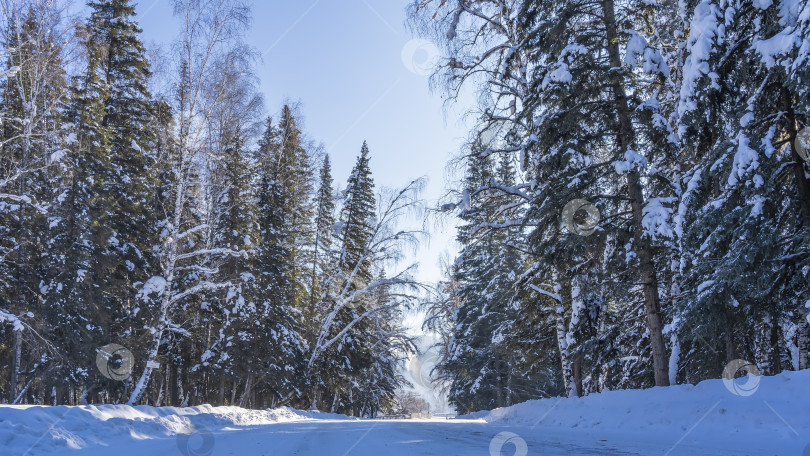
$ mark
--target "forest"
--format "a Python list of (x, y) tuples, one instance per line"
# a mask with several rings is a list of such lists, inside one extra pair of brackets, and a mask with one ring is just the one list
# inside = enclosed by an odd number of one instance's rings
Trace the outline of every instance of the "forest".
[[(418, 349), (403, 327), (403, 313), (416, 309), (425, 313), (424, 332), (438, 336), (431, 378), (459, 413), (495, 409), (531, 399), (694, 383), (741, 370), (763, 376), (808, 368), (810, 277), (810, 4), (796, 0), (411, 0), (407, 25), (441, 52), (429, 83), (451, 106), (473, 92), (472, 125), (464, 145), (450, 160), (446, 197), (435, 206), (421, 199), (422, 178), (398, 189), (376, 184), (371, 170), (376, 145), (361, 144), (350, 176), (333, 176), (328, 154), (303, 128), (302, 108), (291, 102), (267, 118), (254, 69), (257, 56), (243, 37), (252, 15), (242, 0), (174, 0), (178, 34), (170, 50), (158, 56), (144, 47), (132, 0), (90, 0), (87, 17), (75, 21), (61, 0), (3, 0), (0, 52), (5, 60), (0, 84), (0, 399), (11, 404), (235, 405), (258, 409), (285, 406), (372, 417), (395, 410), (408, 385), (402, 366)], [(435, 285), (416, 281), (408, 253), (426, 233), (401, 223), (416, 216), (456, 223), (459, 250)]]
[(15, 404), (59, 404), (115, 403), (186, 406), (208, 403), (258, 409), (288, 405), (369, 417), (392, 407), (404, 379), (398, 367), (414, 347), (401, 326), (401, 311), (412, 303), (419, 288), (407, 266), (386, 274), (420, 233), (400, 229), (398, 219), (419, 209), (420, 180), (396, 190), (375, 186), (369, 146), (358, 144), (357, 162), (344, 184), (336, 188), (328, 155), (300, 129), (301, 114), (295, 105), (284, 105), (276, 115), (265, 117), (254, 69), (256, 54), (244, 41), (244, 31), (251, 21), (249, 5), (237, 0), (175, 1), (174, 12), (182, 27), (161, 74), (151, 72), (155, 61), (141, 42), (134, 1), (106, 0), (88, 2), (88, 18), (72, 22), (63, 3), (55, 0), (3, 1), (2, 55), (6, 61), (1, 88), (0, 211), (0, 389), (4, 402)]
[(430, 304), (425, 326), (442, 334), (438, 374), (459, 413), (506, 406), (537, 397), (586, 395), (593, 392), (691, 383), (722, 376), (726, 368), (764, 375), (808, 368), (808, 316), (810, 301), (810, 4), (800, 0), (413, 0), (409, 8), (409, 25), (443, 52), (431, 84), (453, 104), (468, 89), (477, 95), (470, 141), (451, 164), (460, 174), (443, 208), (459, 217), (460, 256), (447, 266), (439, 297)]

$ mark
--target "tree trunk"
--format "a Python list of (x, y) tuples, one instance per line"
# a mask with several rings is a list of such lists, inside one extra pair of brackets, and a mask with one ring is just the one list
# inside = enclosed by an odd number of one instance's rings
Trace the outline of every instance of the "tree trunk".
[(497, 380), (494, 386), (495, 388), (495, 398), (496, 408), (500, 408), (505, 406), (504, 391), (502, 384), (501, 370), (502, 364), (500, 360), (496, 360), (495, 367), (496, 370), (495, 375)]
[(572, 365), (572, 369), (573, 381), (575, 388), (577, 397), (581, 397), (584, 396), (583, 379), (582, 364), (583, 366), (583, 356), (579, 354), (574, 357), (574, 361)]
[(681, 350), (680, 343), (678, 336), (677, 330), (673, 330), (670, 337), (671, 351), (669, 365), (669, 380), (670, 384), (677, 384), (677, 375), (679, 368)]
[[(599, 310), (599, 320), (597, 328), (597, 340), (606, 341), (606, 337), (610, 329), (608, 325), (608, 319), (609, 303), (605, 296), (610, 292), (607, 290), (606, 281), (600, 282), (601, 298)], [(600, 350), (600, 354), (602, 361), (599, 367), (599, 375), (597, 389), (600, 392), (607, 388), (611, 370), (610, 357), (606, 355), (605, 350)], [(607, 270), (608, 259), (614, 250), (615, 240), (615, 234), (609, 233), (606, 240), (603, 256), (602, 270), (604, 277), (608, 277)], [(605, 342), (601, 342), (599, 346), (604, 347)]]
[[(653, 254), (649, 239), (643, 235), (643, 210), (644, 196), (638, 171), (634, 168), (627, 173), (628, 196), (630, 200), (633, 228), (634, 248), (639, 260), (640, 280), (642, 284), (646, 314), (652, 352), (655, 386), (669, 386), (667, 358), (660, 313), (659, 293)], [(612, 87), (619, 125), (618, 139), (619, 143), (619, 152), (622, 157), (634, 142), (634, 134), (628, 102), (620, 75), (617, 71), (613, 76)], [(602, 0), (604, 20), (606, 28), (607, 50), (611, 67), (615, 69), (621, 69), (621, 59), (613, 0)]]
[(245, 405), (248, 400), (249, 396), (252, 386), (252, 382), (253, 374), (248, 374), (245, 384), (245, 388), (241, 397), (239, 401), (239, 407), (245, 407)]
[(22, 335), (20, 330), (13, 330), (13, 343), (14, 345), (12, 355), (13, 357), (11, 367), (9, 391), (9, 403), (13, 403), (17, 398), (17, 389), (19, 378), (18, 379), (20, 368), (21, 358)]
[(772, 366), (771, 364), (772, 358), (771, 354), (772, 346), (770, 342), (771, 329), (770, 328), (772, 324), (770, 317), (766, 317), (758, 324), (757, 339), (757, 351), (756, 355), (757, 359), (757, 364), (760, 370), (763, 375), (772, 375)]
[[(156, 361), (158, 356), (160, 345), (164, 331), (163, 324), (167, 317), (168, 311), (168, 302), (165, 297), (161, 305), (160, 322), (160, 329), (155, 332), (152, 342), (152, 348), (147, 359), (146, 365), (127, 403), (130, 406), (134, 405), (140, 400), (141, 396), (149, 381), (153, 368), (149, 366)], [(169, 281), (170, 287), (173, 282)]]
[(225, 383), (225, 377), (223, 374), (220, 378), (217, 405), (220, 406), (224, 406)]
[(233, 380), (232, 385), (231, 396), (229, 405), (233, 406), (235, 403), (236, 393), (240, 380), (234, 377), (234, 381)]
[(770, 351), (772, 370), (770, 375), (776, 375), (782, 372), (782, 369), (780, 343), (781, 339), (780, 334), (781, 327), (775, 317), (770, 328)]
[(808, 330), (810, 325), (808, 322), (806, 317), (802, 316), (797, 329), (798, 362), (798, 369), (803, 370), (808, 368)]
[(736, 359), (737, 359), (736, 349), (734, 341), (734, 329), (735, 325), (731, 313), (727, 311), (725, 315), (726, 317), (726, 330), (724, 334), (725, 349), (726, 363), (728, 363)]
[(798, 134), (797, 121), (792, 97), (789, 91), (783, 89), (783, 107), (787, 113), (786, 118), (786, 126), (789, 143), (791, 146), (791, 157), (794, 162), (792, 165), (800, 209), (800, 213), (802, 224), (805, 228), (810, 228), (810, 182), (805, 176), (805, 168), (806, 164), (795, 149), (796, 140)]
[(177, 386), (178, 393), (178, 397), (183, 399), (178, 406), (182, 407), (186, 406), (188, 396), (187, 391), (184, 387), (183, 379), (184, 373), (182, 366), (176, 366), (176, 375), (175, 382)]
[(166, 380), (167, 376), (164, 374), (161, 379), (160, 384), (158, 388), (158, 393), (157, 398), (155, 402), (155, 407), (161, 407), (166, 397), (165, 388), (166, 390)]
[(11, 405), (16, 405), (21, 402), (23, 396), (24, 396), (35, 379), (35, 376), (32, 376), (17, 396), (11, 403)]
[(178, 367), (171, 364), (166, 366), (167, 374), (168, 401), (171, 406), (175, 407), (179, 406), (180, 402), (180, 398), (177, 380), (178, 374)]
[(564, 319), (564, 308), (561, 306), (557, 308), (555, 319), (556, 321), (556, 332), (558, 348), (559, 350), (565, 391), (566, 397), (572, 397), (572, 392), (575, 388), (573, 383), (572, 366), (571, 360), (568, 349), (568, 343), (566, 339), (566, 329)]

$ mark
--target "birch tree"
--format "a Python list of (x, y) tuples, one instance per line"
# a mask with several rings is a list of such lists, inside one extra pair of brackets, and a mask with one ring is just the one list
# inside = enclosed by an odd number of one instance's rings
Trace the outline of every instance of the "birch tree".
[[(2, 286), (0, 312), (13, 338), (8, 401), (14, 403), (21, 395), (18, 390), (19, 374), (22, 367), (29, 367), (21, 360), (25, 352), (37, 357), (38, 334), (32, 325), (31, 318), (42, 319), (42, 295), (39, 288), (39, 276), (42, 269), (43, 242), (40, 236), (45, 231), (47, 210), (51, 196), (48, 190), (53, 174), (53, 168), (64, 154), (64, 145), (60, 138), (62, 123), (61, 111), (67, 98), (67, 87), (62, 62), (64, 54), (61, 43), (67, 28), (62, 24), (63, 6), (61, 2), (43, 0), (39, 1), (5, 1), (1, 3), (0, 36), (0, 54), (6, 61), (0, 76), (2, 95), (0, 103), (0, 256), (0, 282)], [(43, 372), (41, 367), (31, 371), (28, 385)], [(28, 333), (31, 350), (23, 350), (24, 331)]]
[[(205, 159), (208, 141), (212, 134), (208, 127), (218, 105), (228, 92), (228, 85), (215, 75), (232, 62), (227, 56), (238, 46), (241, 32), (249, 21), (249, 10), (241, 1), (212, 0), (203, 2), (191, 1), (175, 1), (175, 14), (183, 21), (183, 31), (176, 45), (180, 68), (175, 97), (176, 125), (176, 143), (171, 162), (166, 165), (171, 167), (170, 201), (165, 220), (160, 224), (163, 230), (158, 253), (160, 274), (148, 279), (139, 293), (139, 298), (149, 302), (153, 308), (153, 321), (148, 329), (150, 341), (146, 362), (127, 403), (134, 404), (139, 401), (157, 364), (164, 335), (170, 332), (185, 332), (173, 320), (173, 314), (186, 299), (200, 293), (230, 287), (231, 283), (208, 280), (206, 273), (213, 272), (200, 265), (208, 258), (215, 256), (245, 255), (244, 253), (227, 247), (213, 246), (201, 248), (189, 240), (195, 235), (208, 229), (208, 225), (191, 216), (188, 209), (195, 197), (195, 189), (199, 184), (198, 160)], [(183, 273), (190, 270), (202, 273), (196, 282), (186, 284), (180, 280)]]

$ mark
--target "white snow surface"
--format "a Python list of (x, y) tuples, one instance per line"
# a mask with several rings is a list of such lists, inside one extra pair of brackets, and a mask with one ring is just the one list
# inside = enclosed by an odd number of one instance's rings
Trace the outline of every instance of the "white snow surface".
[(725, 384), (735, 389), (729, 380), (708, 380), (695, 385), (680, 385), (639, 390), (608, 391), (579, 398), (533, 400), (510, 407), (472, 414), (462, 417), (482, 419), (491, 424), (510, 425), (517, 429), (527, 426), (546, 434), (610, 442), (610, 446), (622, 451), (608, 454), (730, 455), (787, 455), (802, 456), (810, 453), (810, 370), (795, 372), (791, 371), (775, 376), (746, 377), (735, 380), (736, 385), (743, 385), (749, 378), (759, 382), (753, 393), (748, 396), (733, 394)]
[(534, 455), (803, 455), (810, 451), (810, 370), (736, 380), (741, 385), (752, 378), (758, 380), (758, 389), (737, 389), (747, 396), (733, 394), (722, 380), (710, 380), (697, 384), (639, 390), (609, 391), (580, 398), (554, 398), (530, 401), (507, 408), (477, 413), (450, 420), (367, 420), (317, 412), (304, 412), (286, 408), (262, 411), (206, 406), (186, 408), (110, 405), (70, 407), (0, 406), (0, 454), (9, 455), (75, 454), (128, 456), (133, 455), (388, 455)]

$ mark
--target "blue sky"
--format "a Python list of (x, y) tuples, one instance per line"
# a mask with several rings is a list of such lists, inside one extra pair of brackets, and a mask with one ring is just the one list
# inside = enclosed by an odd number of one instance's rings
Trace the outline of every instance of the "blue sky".
[[(263, 57), (257, 68), (268, 113), (275, 113), (285, 100), (300, 101), (305, 121), (305, 130), (314, 139), (323, 143), (332, 160), (336, 185), (343, 186), (363, 142), (367, 139), (372, 155), (371, 165), (377, 185), (400, 187), (416, 177), (427, 176), (428, 184), (424, 196), (433, 207), (445, 188), (446, 163), (458, 150), (465, 134), (459, 108), (445, 112), (440, 92), (430, 93), (427, 77), (421, 70), (433, 48), (417, 46), (405, 24), (407, 0), (263, 0), (253, 2), (253, 26), (246, 36), (247, 40)], [(145, 42), (170, 43), (178, 29), (172, 14), (171, 0), (142, 0), (137, 7)], [(432, 282), (439, 278), (438, 259), (445, 252), (455, 252), (453, 228), (448, 224), (443, 228), (430, 224), (432, 238), (414, 257), (420, 264), (420, 279)]]

